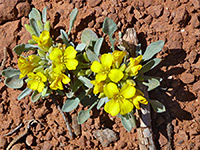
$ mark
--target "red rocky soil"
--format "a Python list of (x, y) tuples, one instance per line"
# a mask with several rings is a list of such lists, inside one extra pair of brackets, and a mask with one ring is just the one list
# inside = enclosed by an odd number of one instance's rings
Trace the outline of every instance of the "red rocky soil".
[[(17, 56), (12, 50), (17, 44), (26, 43), (31, 37), (24, 27), (28, 22), (28, 14), (32, 7), (42, 10), (46, 5), (48, 9), (48, 17), (54, 30), (52, 30), (56, 38), (59, 34), (59, 28), (68, 31), (69, 21), (69, 15), (73, 8), (78, 7), (79, 13), (72, 32), (71, 39), (75, 38), (77, 43), (80, 42), (80, 36), (83, 29), (88, 28), (92, 29), (100, 36), (104, 36), (101, 29), (103, 21), (107, 16), (113, 19), (122, 33), (129, 27), (133, 27), (137, 30), (138, 37), (143, 49), (152, 42), (163, 39), (166, 43), (163, 49), (156, 57), (162, 58), (162, 63), (148, 74), (164, 78), (160, 87), (150, 93), (151, 99), (157, 99), (166, 105), (167, 112), (162, 114), (152, 114), (153, 128), (155, 136), (156, 145), (158, 149), (167, 149), (168, 139), (171, 139), (171, 144), (175, 150), (181, 149), (194, 150), (200, 149), (200, 106), (199, 102), (200, 98), (200, 19), (200, 0), (91, 0), (1, 0), (0, 5), (0, 62), (3, 63), (4, 53), (3, 48), (8, 47), (7, 56), (4, 68), (9, 67), (17, 68)], [(71, 150), (76, 149), (139, 149), (137, 134), (135, 129), (128, 133), (117, 118), (111, 117), (102, 111), (93, 110), (91, 118), (85, 123), (81, 125), (81, 134), (71, 140), (62, 117), (58, 110), (51, 100), (41, 100), (36, 103), (32, 103), (29, 96), (18, 102), (17, 97), (23, 89), (17, 90), (10, 89), (5, 86), (3, 82), (4, 78), (2, 76), (0, 84), (0, 149), (5, 149), (11, 141), (24, 131), (23, 127), (12, 135), (4, 137), (2, 136), (9, 132), (24, 121), (28, 121), (32, 119), (37, 119), (41, 123), (33, 126), (27, 136), (18, 141), (12, 148), (12, 150), (29, 149), (37, 150), (42, 149), (48, 150), (53, 149), (67, 149)], [(101, 144), (93, 135), (95, 130), (106, 128), (112, 129), (119, 137), (117, 141), (104, 148)], [(104, 43), (104, 50), (108, 49), (108, 38)], [(62, 105), (66, 98), (60, 100), (60, 105)], [(70, 114), (75, 114), (78, 112), (74, 111)], [(79, 110), (83, 109), (80, 105)]]

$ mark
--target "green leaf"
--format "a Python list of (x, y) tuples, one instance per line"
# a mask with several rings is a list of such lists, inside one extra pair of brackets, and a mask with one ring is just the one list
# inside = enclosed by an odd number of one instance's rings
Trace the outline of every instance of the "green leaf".
[(63, 91), (58, 89), (56, 91), (59, 95), (64, 96), (65, 95)]
[(50, 21), (47, 21), (44, 26), (44, 30), (49, 31), (50, 31), (51, 26), (50, 25)]
[(83, 84), (80, 80), (76, 80), (75, 82), (71, 84), (70, 88), (71, 88), (73, 92), (76, 92)]
[(103, 23), (103, 26), (102, 31), (109, 36), (110, 42), (112, 46), (112, 50), (114, 51), (114, 45), (115, 39), (112, 38), (113, 35), (116, 30), (117, 30), (117, 26), (113, 20), (107, 17), (107, 19), (106, 17)]
[(8, 68), (8, 69), (3, 70), (1, 74), (5, 77), (9, 78), (16, 75), (20, 75), (21, 74), (20, 70)]
[(162, 78), (156, 77), (143, 76), (145, 77), (143, 78), (149, 82), (142, 82), (142, 84), (145, 84), (143, 85), (148, 86), (148, 89), (146, 90), (150, 91), (158, 87), (159, 85), (160, 87), (160, 83), (162, 80)]
[(87, 49), (86, 52), (86, 54), (88, 58), (91, 62), (96, 61), (100, 62), (100, 61), (98, 57), (94, 52), (89, 49)]
[(90, 44), (90, 42), (97, 41), (98, 39), (98, 37), (95, 32), (90, 29), (86, 29), (82, 32), (81, 37), (81, 42), (86, 44), (88, 46), (86, 46), (87, 48)]
[(62, 108), (62, 111), (65, 112), (69, 112), (75, 109), (76, 107), (77, 109), (77, 107), (80, 102), (79, 98), (77, 97), (74, 99), (67, 99)]
[(157, 41), (150, 44), (146, 49), (146, 50), (143, 55), (143, 60), (146, 61), (150, 59), (156, 54), (161, 51), (163, 47), (165, 42), (161, 40), (159, 41)]
[(95, 44), (94, 47), (94, 52), (98, 57), (100, 55), (100, 51), (104, 38), (98, 38), (98, 39)]
[(30, 18), (30, 25), (32, 28), (36, 36), (39, 37), (40, 35), (40, 31), (38, 27), (37, 21), (36, 20), (32, 18), (31, 20)]
[(43, 90), (41, 94), (42, 98), (43, 97), (47, 94), (48, 90), (48, 86), (46, 85)]
[(106, 97), (102, 98), (101, 98), (98, 103), (96, 107), (98, 110), (103, 106), (106, 101), (108, 101), (108, 98)]
[(42, 12), (42, 19), (45, 24), (47, 20), (47, 7), (44, 7), (43, 11)]
[(44, 26), (42, 22), (41, 21), (37, 21), (37, 25), (40, 32), (42, 32), (44, 30)]
[[(42, 98), (49, 96), (50, 96), (50, 95), (52, 91), (52, 89), (48, 89), (48, 88), (47, 86), (46, 88), (43, 89), (45, 90), (43, 90), (41, 94), (42, 94)], [(47, 90), (45, 94), (45, 91), (47, 87), (48, 90)], [(44, 91), (45, 95), (43, 95), (43, 91)]]
[(130, 132), (132, 128), (136, 127), (136, 123), (135, 116), (131, 113), (129, 113), (125, 115), (121, 115), (121, 118), (120, 116), (122, 124), (127, 131)]
[(166, 109), (164, 105), (162, 103), (157, 100), (149, 100), (150, 103), (154, 111), (158, 113), (162, 113), (166, 111)]
[(78, 119), (78, 124), (81, 124), (88, 120), (90, 117), (90, 110), (81, 110), (78, 115), (77, 121)]
[(8, 78), (6, 78), (4, 82), (6, 86), (10, 88), (17, 89), (21, 88), (23, 85), (24, 84), (23, 79), (21, 79), (20, 80), (19, 75), (15, 75), (13, 76), (12, 76)]
[(38, 46), (30, 44), (20, 44), (16, 46), (15, 46), (13, 50), (17, 55), (21, 55), (23, 51), (24, 52), (28, 52), (30, 50), (37, 50), (38, 48)]
[(162, 59), (158, 58), (154, 58), (154, 59), (149, 61), (144, 65), (143, 66), (141, 70), (140, 69), (139, 74), (142, 74), (147, 72), (152, 69), (160, 63)]
[(83, 76), (79, 76), (79, 78), (78, 78), (86, 87), (91, 88), (93, 87), (93, 85), (88, 78), (87, 78)]
[(34, 91), (31, 97), (31, 101), (33, 102), (37, 102), (41, 97), (41, 92), (40, 94), (37, 90), (35, 91)]
[(29, 14), (29, 20), (33, 19), (37, 21), (39, 21), (37, 20), (41, 21), (41, 15), (39, 11), (35, 8), (32, 8), (31, 12)]
[(60, 31), (61, 37), (63, 41), (67, 46), (68, 44), (68, 36), (64, 30), (62, 28)]
[(73, 26), (74, 22), (76, 19), (78, 13), (78, 9), (77, 8), (73, 9), (73, 10), (70, 15), (70, 28), (68, 32), (68, 36), (69, 35)]
[(87, 96), (87, 92), (83, 90), (80, 92), (81, 93), (76, 96), (79, 98), (82, 105), (85, 106), (91, 105), (97, 101), (97, 96), (96, 96), (92, 93), (88, 95)]
[(20, 93), (20, 94), (17, 98), (17, 100), (21, 100), (22, 99), (28, 95), (32, 92), (32, 89), (26, 88)]
[(85, 49), (86, 45), (85, 43), (81, 43), (76, 46), (76, 50), (81, 52), (82, 51)]

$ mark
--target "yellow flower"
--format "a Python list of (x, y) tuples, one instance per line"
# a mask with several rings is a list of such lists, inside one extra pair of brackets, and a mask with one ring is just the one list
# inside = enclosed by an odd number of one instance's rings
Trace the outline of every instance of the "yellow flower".
[(103, 90), (104, 82), (97, 82), (96, 80), (92, 80), (91, 82), (94, 86), (93, 91), (94, 94), (97, 94), (103, 92)]
[(59, 73), (52, 71), (48, 74), (50, 74), (50, 84), (51, 82), (50, 87), (52, 90), (56, 90), (58, 89), (63, 90), (63, 84), (68, 84), (70, 82), (70, 78), (68, 76), (61, 72)]
[(127, 52), (123, 51), (122, 51), (115, 50), (113, 53), (114, 63), (117, 68), (119, 68), (120, 64), (121, 64), (124, 57), (125, 55), (126, 57)]
[(31, 73), (28, 73), (28, 77), (29, 79), (27, 84), (28, 88), (32, 89), (33, 90), (37, 90), (39, 93), (42, 92), (45, 86), (44, 82), (48, 81), (47, 80), (47, 78), (43, 73), (39, 72), (38, 71), (35, 75), (33, 72), (29, 72)]
[(137, 109), (140, 109), (140, 103), (143, 104), (147, 105), (148, 103), (147, 99), (144, 97), (143, 98), (144, 95), (141, 91), (137, 89), (136, 94), (133, 96), (132, 101), (134, 105)]
[(126, 84), (119, 90), (116, 84), (110, 82), (110, 83), (105, 86), (104, 88), (104, 92), (107, 97), (112, 100), (109, 101), (105, 104), (104, 109), (108, 114), (109, 112), (112, 116), (116, 116), (119, 113), (123, 115), (127, 114), (128, 113), (133, 109), (133, 104), (128, 100), (133, 97), (136, 91), (136, 89), (135, 87), (128, 84)]
[(136, 58), (132, 58), (131, 56), (130, 61), (126, 70), (124, 71), (128, 73), (129, 73), (130, 76), (134, 76), (138, 74), (138, 72), (142, 67), (143, 66), (139, 64), (142, 59), (143, 56), (141, 55)]
[(50, 53), (49, 58), (51, 59), (54, 66), (54, 71), (58, 72), (63, 71), (67, 68), (69, 70), (75, 70), (78, 64), (78, 61), (74, 58), (76, 58), (77, 51), (75, 50), (73, 46), (69, 46), (64, 50), (62, 50), (58, 48), (53, 48), (52, 52)]
[(40, 35), (39, 37), (38, 37), (34, 35), (33, 34), (32, 39), (36, 41), (37, 42), (39, 47), (46, 52), (48, 51), (51, 46), (51, 40), (50, 33), (48, 31), (44, 30)]
[(91, 70), (96, 73), (97, 73), (97, 74), (95, 78), (97, 82), (105, 81), (109, 76), (110, 80), (116, 83), (120, 81), (123, 77), (124, 75), (122, 71), (118, 69), (111, 69), (111, 68), (113, 61), (113, 56), (110, 54), (103, 54), (101, 57), (101, 63), (97, 62), (99, 61), (94, 61), (91, 66)]
[(20, 79), (26, 76), (28, 73), (33, 71), (34, 69), (35, 68), (39, 66), (39, 61), (41, 60), (39, 56), (35, 55), (31, 55), (26, 58), (22, 57), (24, 56), (20, 56), (19, 60), (18, 58), (18, 66), (20, 70), (21, 73), (19, 77)]

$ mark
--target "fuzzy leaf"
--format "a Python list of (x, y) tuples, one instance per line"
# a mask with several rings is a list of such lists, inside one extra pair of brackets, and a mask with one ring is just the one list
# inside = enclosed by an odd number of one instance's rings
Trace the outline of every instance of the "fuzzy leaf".
[(106, 17), (103, 23), (103, 26), (102, 31), (109, 36), (110, 42), (112, 46), (112, 50), (114, 51), (114, 43), (116, 39), (113, 39), (112, 37), (114, 33), (117, 29), (117, 26), (115, 22), (111, 19), (107, 17), (107, 19)]
[(129, 113), (125, 115), (121, 115), (121, 120), (122, 124), (127, 131), (130, 132), (132, 128), (134, 128), (136, 125), (136, 121), (134, 115), (130, 113)]
[(15, 46), (13, 50), (17, 55), (21, 55), (23, 51), (24, 52), (28, 52), (30, 50), (37, 50), (38, 48), (38, 46), (30, 44), (20, 44), (16, 46)]
[(159, 85), (160, 87), (160, 83), (162, 80), (162, 78), (156, 77), (152, 77), (146, 76), (143, 78), (149, 82), (142, 82), (142, 84), (145, 84), (143, 85), (148, 86), (148, 89), (146, 90), (150, 91), (158, 87)]
[(44, 30), (49, 31), (50, 31), (51, 26), (50, 25), (50, 21), (47, 21), (44, 26)]
[(88, 120), (90, 117), (90, 110), (81, 110), (78, 115), (77, 121), (78, 119), (78, 124), (81, 124)]
[(100, 61), (98, 57), (94, 52), (89, 49), (87, 49), (86, 52), (86, 54), (88, 58), (91, 62), (96, 61), (100, 62)]
[(8, 68), (8, 69), (3, 70), (2, 73), (3, 76), (9, 78), (16, 75), (20, 75), (21, 74), (20, 70)]
[(76, 46), (76, 50), (81, 52), (82, 51), (85, 49), (86, 45), (85, 43), (81, 43)]
[(98, 39), (98, 37), (95, 32), (90, 29), (86, 29), (82, 32), (81, 37), (81, 42), (86, 44), (87, 46), (87, 48), (90, 44), (90, 42), (95, 41), (99, 40)]
[(45, 24), (47, 20), (47, 7), (44, 7), (43, 11), (42, 12), (42, 19)]
[(146, 49), (143, 55), (143, 60), (146, 61), (150, 59), (156, 54), (161, 51), (163, 47), (165, 42), (161, 40), (159, 41), (157, 41), (150, 44)]
[(98, 38), (98, 39), (95, 44), (94, 47), (94, 52), (98, 57), (100, 55), (100, 51), (104, 38)]
[(101, 98), (98, 103), (96, 107), (98, 110), (101, 108), (108, 99), (107, 97), (103, 97), (105, 98)]
[(28, 95), (32, 92), (32, 89), (26, 88), (20, 93), (20, 94), (17, 98), (17, 100), (21, 100), (22, 99)]
[(30, 25), (32, 28), (35, 34), (35, 35), (39, 37), (40, 35), (40, 31), (38, 27), (37, 21), (36, 20), (32, 18), (31, 20), (30, 18)]
[(162, 113), (166, 111), (166, 109), (164, 105), (162, 103), (157, 100), (149, 100), (150, 103), (154, 111), (158, 113)]
[(140, 69), (139, 74), (142, 74), (147, 72), (152, 69), (160, 63), (162, 59), (158, 58), (155, 58), (149, 61), (144, 65), (143, 66), (141, 70)]
[(41, 21), (37, 21), (37, 25), (40, 32), (42, 32), (44, 30), (44, 26), (42, 22)]
[(29, 20), (33, 19), (32, 18), (37, 21), (39, 21), (37, 20), (41, 21), (41, 17), (40, 13), (36, 8), (32, 8), (31, 12), (29, 14)]
[(67, 46), (68, 44), (68, 36), (64, 30), (62, 28), (60, 31), (61, 37), (63, 41)]
[(20, 80), (19, 75), (15, 75), (10, 77), (5, 79), (5, 82), (4, 82), (6, 86), (10, 88), (17, 89), (21, 88), (23, 85), (24, 84), (23, 79), (21, 79)]
[(78, 97), (74, 98), (76, 99), (67, 99), (62, 108), (62, 111), (65, 112), (69, 112), (75, 109), (78, 105), (80, 101)]
[(78, 9), (77, 8), (73, 9), (73, 10), (70, 15), (70, 28), (68, 32), (68, 36), (69, 35), (73, 26), (74, 22), (76, 19), (78, 13)]
[(84, 77), (85, 76), (81, 76), (78, 78), (86, 87), (91, 88), (93, 87), (93, 85), (88, 78)]
[(41, 96), (41, 92), (40, 94), (37, 90), (35, 91), (34, 91), (31, 97), (31, 101), (33, 102), (37, 102), (40, 98)]

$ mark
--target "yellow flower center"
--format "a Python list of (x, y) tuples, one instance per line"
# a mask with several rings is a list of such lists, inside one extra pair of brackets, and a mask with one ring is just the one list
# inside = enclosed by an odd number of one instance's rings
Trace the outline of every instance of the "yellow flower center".
[(124, 98), (121, 94), (118, 94), (114, 96), (114, 98), (117, 102), (121, 102)]
[(37, 82), (41, 82), (41, 77), (37, 76), (36, 75), (35, 79)]

